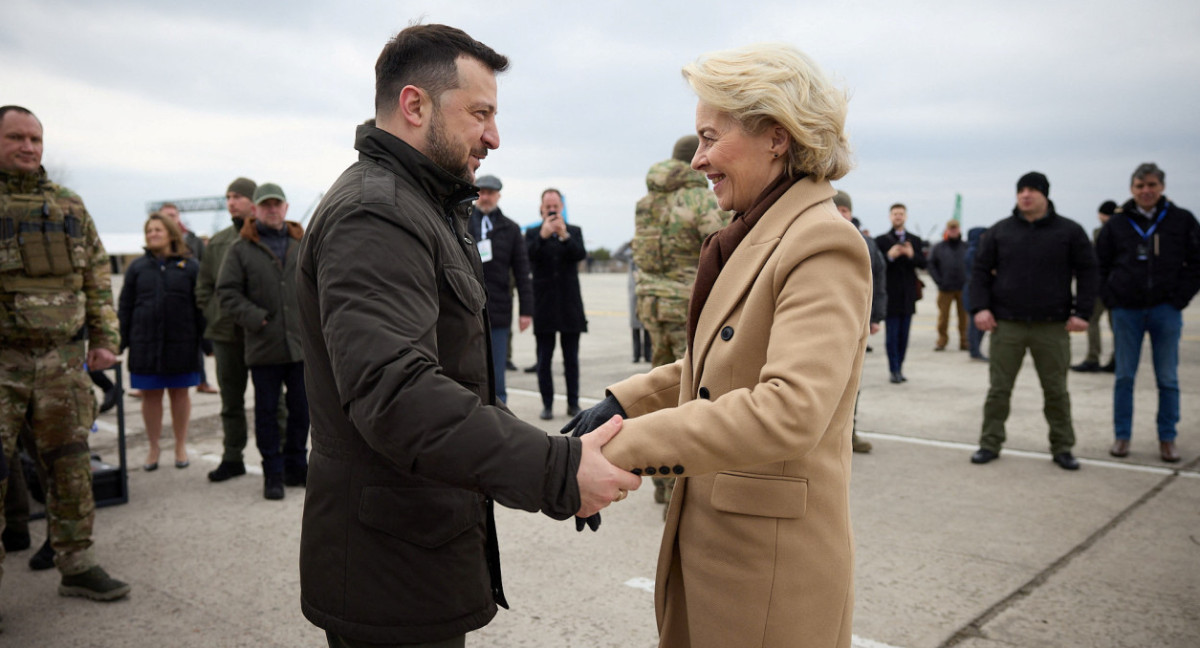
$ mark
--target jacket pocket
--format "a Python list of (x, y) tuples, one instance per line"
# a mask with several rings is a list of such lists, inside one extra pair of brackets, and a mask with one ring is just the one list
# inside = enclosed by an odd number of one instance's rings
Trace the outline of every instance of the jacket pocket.
[(456, 298), (473, 314), (480, 313), (486, 304), (486, 292), (476, 279), (473, 274), (458, 268), (446, 267), (445, 272), (446, 280)]
[(738, 472), (720, 472), (715, 476), (711, 498), (713, 508), (723, 512), (754, 516), (793, 519), (804, 517), (806, 510), (807, 480), (802, 478), (766, 475)]
[(482, 519), (482, 507), (479, 496), (468, 491), (453, 489), (374, 487), (364, 487), (361, 495), (358, 518), (364, 525), (418, 546), (429, 549), (437, 548), (478, 525)]

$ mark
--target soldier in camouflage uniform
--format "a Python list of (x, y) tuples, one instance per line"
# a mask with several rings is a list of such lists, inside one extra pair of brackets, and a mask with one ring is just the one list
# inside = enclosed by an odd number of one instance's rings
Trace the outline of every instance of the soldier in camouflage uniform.
[[(0, 289), (0, 439), (5, 457), (13, 454), (22, 425), (30, 425), (37, 458), (48, 477), (46, 498), (50, 538), (62, 577), (59, 594), (102, 600), (118, 599), (129, 593), (129, 585), (108, 576), (95, 562), (91, 551), (94, 508), (88, 436), (97, 409), (85, 365), (99, 371), (115, 364), (119, 336), (110, 283), (109, 262), (89, 213), (76, 193), (49, 181), (42, 165), (42, 125), (30, 111), (16, 106), (0, 107)], [(0, 483), (0, 492), (7, 489), (7, 478)]]
[[(695, 279), (701, 246), (707, 236), (728, 224), (731, 214), (721, 210), (704, 174), (690, 168), (690, 163), (698, 146), (697, 136), (685, 136), (676, 142), (672, 158), (653, 165), (646, 176), (648, 194), (638, 201), (636, 209), (636, 232), (631, 244), (634, 261), (639, 269), (636, 286), (637, 317), (649, 332), (653, 349), (652, 366), (657, 367), (683, 358), (686, 348), (686, 331), (689, 301)], [(668, 503), (674, 478), (654, 478), (656, 502)]]

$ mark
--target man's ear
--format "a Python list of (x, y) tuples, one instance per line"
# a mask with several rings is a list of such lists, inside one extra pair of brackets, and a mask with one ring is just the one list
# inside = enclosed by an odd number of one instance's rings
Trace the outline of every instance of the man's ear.
[(409, 85), (403, 88), (398, 99), (398, 112), (407, 124), (414, 128), (419, 128), (431, 117), (432, 103), (428, 94), (423, 90), (415, 86)]

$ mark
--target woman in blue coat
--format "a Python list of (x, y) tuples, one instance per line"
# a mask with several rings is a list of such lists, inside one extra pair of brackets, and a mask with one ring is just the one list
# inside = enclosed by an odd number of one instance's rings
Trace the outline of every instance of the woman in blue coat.
[(146, 254), (132, 263), (126, 272), (118, 308), (122, 350), (129, 348), (127, 360), (132, 388), (143, 390), (142, 414), (150, 447), (143, 468), (148, 471), (157, 470), (163, 414), (163, 391), (169, 395), (175, 444), (175, 467), (184, 469), (189, 465), (186, 442), (190, 413), (189, 388), (200, 384), (200, 357), (198, 353), (204, 328), (204, 318), (195, 301), (194, 292), (199, 268), (176, 225), (158, 212), (150, 215), (144, 227)]

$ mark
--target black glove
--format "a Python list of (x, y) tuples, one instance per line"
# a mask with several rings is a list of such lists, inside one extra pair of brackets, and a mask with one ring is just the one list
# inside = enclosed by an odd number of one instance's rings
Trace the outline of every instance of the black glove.
[[(610, 394), (602, 401), (596, 405), (580, 412), (561, 428), (560, 433), (565, 434), (570, 432), (573, 437), (580, 437), (596, 429), (608, 421), (615, 415), (626, 416), (625, 412), (615, 397)], [(587, 518), (575, 517), (577, 531), (581, 533), (585, 525), (591, 528), (593, 532), (597, 531), (601, 523), (601, 515), (597, 513)]]

